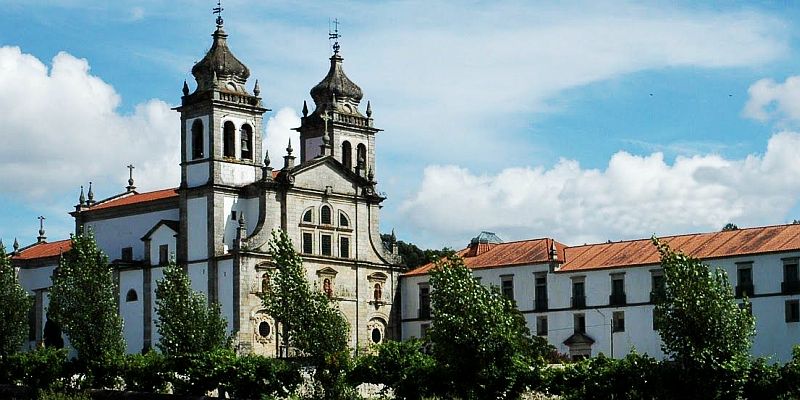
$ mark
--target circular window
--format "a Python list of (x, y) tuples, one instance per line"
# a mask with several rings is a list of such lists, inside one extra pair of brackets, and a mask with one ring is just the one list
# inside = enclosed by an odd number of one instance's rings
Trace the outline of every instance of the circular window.
[(271, 332), (271, 328), (268, 322), (261, 322), (259, 325), (258, 329), (259, 333), (262, 337), (267, 337), (269, 336)]
[(373, 328), (371, 334), (371, 338), (374, 344), (375, 343), (380, 343), (382, 339), (382, 333), (380, 329), (378, 328)]

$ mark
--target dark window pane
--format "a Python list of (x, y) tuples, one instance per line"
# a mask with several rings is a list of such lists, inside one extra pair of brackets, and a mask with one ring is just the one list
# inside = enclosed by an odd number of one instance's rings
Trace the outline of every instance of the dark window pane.
[(328, 256), (332, 255), (332, 240), (331, 235), (322, 235), (321, 238), (321, 254), (324, 255)]
[(327, 206), (323, 206), (321, 209), (320, 223), (323, 224), (330, 224), (332, 223), (331, 218), (331, 208)]
[(340, 237), (340, 257), (345, 258), (349, 258), (349, 238), (347, 237)]
[(313, 251), (313, 234), (311, 233), (303, 233), (303, 238), (302, 242), (303, 249), (303, 253), (307, 254), (311, 254)]

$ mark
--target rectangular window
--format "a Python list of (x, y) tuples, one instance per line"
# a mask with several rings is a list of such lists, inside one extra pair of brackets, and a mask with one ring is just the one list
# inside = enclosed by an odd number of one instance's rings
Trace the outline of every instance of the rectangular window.
[(234, 222), (237, 218), (237, 212), (232, 210), (231, 213), (231, 220), (234, 220)]
[(430, 319), (430, 290), (429, 286), (425, 285), (419, 285), (419, 300), (418, 319)]
[(800, 292), (800, 278), (798, 275), (798, 263), (797, 259), (785, 259), (783, 268), (784, 276), (784, 280), (782, 283), (782, 292), (785, 294), (797, 293)]
[(612, 332), (625, 332), (625, 320), (623, 311), (618, 311), (613, 313), (612, 322)]
[(651, 279), (651, 285), (650, 300), (652, 304), (663, 298), (664, 293), (665, 289), (665, 279), (661, 272), (652, 274)]
[(331, 256), (332, 254), (332, 239), (331, 235), (323, 234), (321, 236), (321, 254), (327, 256)]
[(745, 295), (749, 297), (753, 295), (754, 291), (753, 281), (752, 276), (752, 263), (745, 263), (737, 265), (737, 284), (735, 289), (735, 293), (736, 297), (741, 297), (745, 296)]
[(534, 307), (535, 311), (546, 311), (548, 308), (547, 285), (546, 280), (546, 274), (537, 274), (535, 277), (535, 302)]
[(800, 300), (787, 300), (785, 303), (785, 321), (788, 323), (796, 322), (800, 322)]
[(574, 314), (574, 332), (577, 333), (585, 333), (586, 324), (585, 323), (585, 315), (581, 313), (582, 314)]
[(302, 237), (302, 245), (303, 253), (306, 254), (312, 254), (313, 252), (313, 234), (308, 232), (303, 232)]
[(164, 244), (159, 246), (159, 265), (164, 265), (168, 263), (169, 259), (169, 248), (167, 244)]
[(582, 308), (586, 306), (585, 289), (585, 284), (583, 280), (573, 280), (572, 285), (572, 308)]
[(345, 258), (349, 258), (349, 248), (350, 244), (349, 241), (349, 237), (340, 237), (339, 249), (340, 251), (340, 257)]
[(626, 304), (626, 295), (624, 289), (624, 275), (617, 275), (611, 275), (611, 293), (609, 297), (609, 305), (622, 305)]
[(501, 277), (501, 293), (508, 299), (513, 301), (514, 299), (513, 275), (505, 275)]
[(427, 337), (428, 331), (430, 327), (430, 324), (421, 324), (420, 327), (420, 334), (421, 338), (423, 338)]
[(538, 316), (536, 322), (536, 334), (539, 336), (547, 336), (548, 332), (548, 321), (547, 316)]
[(132, 261), (133, 258), (132, 253), (132, 247), (126, 247), (121, 249), (121, 260), (124, 261), (128, 262)]

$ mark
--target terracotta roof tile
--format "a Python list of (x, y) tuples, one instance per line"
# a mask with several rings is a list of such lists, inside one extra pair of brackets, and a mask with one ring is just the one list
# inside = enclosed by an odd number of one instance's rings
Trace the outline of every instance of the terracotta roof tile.
[(59, 241), (47, 243), (37, 243), (21, 250), (11, 258), (15, 260), (28, 260), (52, 257), (59, 255), (70, 250), (72, 245), (71, 239), (68, 239)]
[[(488, 249), (475, 256), (467, 256), (472, 248), (468, 247), (457, 252), (458, 255), (464, 257), (464, 261), (466, 266), (471, 269), (494, 268), (492, 267), (545, 263), (550, 261), (549, 256), (549, 249), (553, 239), (533, 239), (529, 240), (495, 244), (490, 244)], [(406, 276), (410, 276), (427, 274), (433, 268), (434, 264), (430, 263), (403, 274)], [(560, 259), (563, 260), (565, 246), (563, 244), (556, 242), (556, 246)]]
[[(662, 238), (672, 249), (681, 251), (696, 258), (707, 259), (787, 251), (800, 251), (800, 224), (783, 225), (740, 229), (731, 231), (689, 234)], [(657, 264), (659, 260), (657, 251), (648, 238), (637, 240), (569, 247), (566, 250), (566, 261), (559, 270), (565, 272), (653, 264)]]
[(177, 198), (178, 194), (176, 189), (164, 189), (156, 191), (143, 193), (135, 193), (131, 195), (117, 197), (101, 202), (87, 209), (90, 213), (92, 211), (136, 204), (172, 198)]

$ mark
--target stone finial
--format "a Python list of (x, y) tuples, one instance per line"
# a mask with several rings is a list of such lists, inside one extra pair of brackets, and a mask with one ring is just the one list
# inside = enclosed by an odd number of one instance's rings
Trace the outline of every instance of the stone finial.
[(90, 205), (94, 204), (95, 203), (94, 199), (94, 195), (93, 190), (92, 183), (90, 180), (89, 184), (88, 195), (88, 199), (87, 204)]
[(558, 260), (558, 255), (555, 241), (554, 239), (551, 243), (550, 254), (550, 258), (554, 261)]
[(243, 212), (240, 212), (238, 221), (239, 227), (243, 227), (247, 224), (246, 223), (245, 217)]
[(393, 228), (391, 232), (391, 241), (392, 243), (396, 243), (397, 239), (396, 238), (395, 229)]
[(371, 103), (372, 102), (368, 101), (366, 110), (366, 114), (368, 118), (371, 118), (372, 114)]
[(370, 182), (374, 182), (374, 177), (375, 177), (373, 169), (370, 166), (367, 177)]
[(262, 167), (262, 180), (265, 181), (272, 180), (272, 170), (273, 170), (270, 166), (270, 159), (268, 153), (268, 149), (266, 152), (265, 150), (264, 164)]
[(307, 117), (309, 111), (308, 109), (307, 102), (304, 100), (303, 104), (302, 113), (304, 117)]
[(86, 204), (86, 199), (84, 193), (84, 186), (82, 185), (79, 187), (81, 188), (79, 197), (79, 201), (78, 205), (81, 206), (85, 206)]
[(284, 158), (284, 169), (288, 170), (294, 167), (294, 163), (295, 157), (291, 155), (293, 150), (291, 144), (291, 139), (289, 139), (288, 145), (286, 149), (287, 153), (287, 154)]
[(134, 186), (133, 171), (136, 168), (131, 164), (130, 163), (127, 167), (129, 170), (129, 174), (128, 185), (126, 188), (128, 192), (132, 192), (137, 188)]
[(256, 80), (255, 83), (253, 91), (254, 95), (258, 97), (259, 96), (261, 92), (260, 87), (258, 80)]
[(18, 241), (16, 237), (15, 236), (14, 242), (12, 246), (13, 249), (15, 253), (19, 251), (20, 246)]
[(265, 167), (269, 167), (271, 161), (269, 157), (268, 150), (265, 150), (265, 154), (264, 158), (263, 163)]
[(40, 227), (39, 232), (38, 230), (39, 235), (37, 238), (37, 243), (44, 243), (46, 240), (45, 232), (44, 228), (43, 223), (46, 218), (42, 216), (39, 216), (38, 218), (40, 222)]
[(184, 80), (183, 85), (182, 92), (184, 96), (187, 96), (189, 93), (189, 88), (186, 80)]

